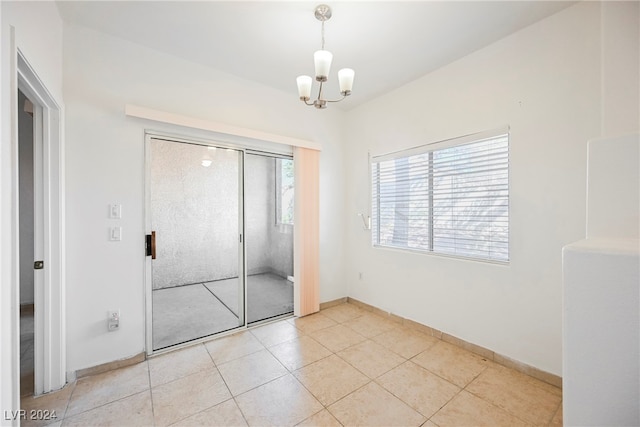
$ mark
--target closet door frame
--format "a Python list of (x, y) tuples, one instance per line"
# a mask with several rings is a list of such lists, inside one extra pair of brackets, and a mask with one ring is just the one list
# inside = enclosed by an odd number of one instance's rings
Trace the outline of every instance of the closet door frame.
[[(172, 134), (167, 132), (146, 130), (145, 134), (144, 151), (144, 167), (145, 175), (144, 226), (145, 234), (151, 234), (151, 200), (150, 147), (152, 138), (182, 143), (227, 149), (232, 149), (240, 152), (239, 177), (239, 240), (239, 266), (240, 270), (238, 280), (243, 285), (239, 297), (243, 301), (238, 305), (244, 320), (243, 324), (233, 329), (181, 343), (157, 350), (153, 349), (152, 261), (150, 256), (145, 256), (144, 269), (145, 350), (147, 356), (157, 355), (202, 342), (211, 340), (213, 336), (220, 337), (233, 334), (241, 330), (260, 325), (260, 321), (248, 326), (247, 305), (247, 251), (245, 239), (245, 228), (246, 218), (244, 210), (245, 188), (245, 155), (252, 154), (294, 159), (292, 147), (283, 145), (283, 150), (274, 149), (271, 143), (268, 149), (262, 150), (252, 145), (248, 146), (234, 142)], [(294, 313), (296, 301), (294, 297)]]

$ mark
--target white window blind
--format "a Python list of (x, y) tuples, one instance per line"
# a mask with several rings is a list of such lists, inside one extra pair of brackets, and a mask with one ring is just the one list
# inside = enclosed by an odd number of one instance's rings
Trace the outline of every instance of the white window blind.
[(476, 139), (467, 137), (382, 156), (372, 158), (372, 223), (373, 245), (380, 246), (432, 252), (472, 258), (505, 262), (509, 260), (509, 139), (508, 132), (487, 136), (478, 135)]

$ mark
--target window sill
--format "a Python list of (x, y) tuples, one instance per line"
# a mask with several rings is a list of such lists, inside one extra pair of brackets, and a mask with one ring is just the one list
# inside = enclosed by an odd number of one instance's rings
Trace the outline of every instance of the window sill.
[(406, 253), (412, 253), (416, 254), (446, 258), (459, 259), (457, 260), (476, 262), (484, 264), (492, 264), (500, 266), (510, 266), (510, 260), (504, 261), (470, 257), (466, 256), (436, 252), (417, 249), (372, 244), (373, 249), (377, 249), (388, 250), (393, 252)]

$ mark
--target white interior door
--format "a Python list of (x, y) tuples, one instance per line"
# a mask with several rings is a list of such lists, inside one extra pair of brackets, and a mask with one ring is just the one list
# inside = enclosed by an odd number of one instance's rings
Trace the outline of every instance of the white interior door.
[[(44, 158), (43, 135), (43, 108), (36, 104), (34, 108), (34, 125), (33, 129), (34, 141), (34, 268), (34, 324), (35, 328), (34, 341), (34, 389), (36, 395), (42, 394), (45, 390), (44, 366), (45, 354), (45, 331), (47, 320), (45, 314), (45, 275), (49, 268), (48, 263), (45, 259), (45, 238), (44, 231), (45, 227), (44, 208)], [(43, 265), (36, 265), (41, 261)]]

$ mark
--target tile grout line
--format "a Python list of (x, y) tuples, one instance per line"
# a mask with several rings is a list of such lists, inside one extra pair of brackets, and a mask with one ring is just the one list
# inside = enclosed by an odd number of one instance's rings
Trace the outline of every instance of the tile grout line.
[[(312, 414), (308, 417), (298, 423), (293, 426), (296, 427), (309, 419), (325, 410), (329, 411), (318, 401), (322, 406), (322, 409)], [(340, 424), (342, 425), (341, 422)], [(314, 397), (315, 399), (315, 396)], [(317, 401), (317, 398), (316, 399)], [(335, 420), (335, 417), (334, 418)]]
[(76, 389), (77, 384), (77, 380), (73, 382), (73, 389), (72, 389), (66, 404), (65, 406), (64, 413), (62, 420), (66, 419), (67, 415), (67, 413), (71, 400), (71, 398)]
[[(263, 348), (255, 351), (252, 351), (246, 354), (240, 355), (242, 356), (235, 357), (229, 360), (225, 360), (224, 362), (217, 363), (207, 348), (207, 351), (212, 359), (216, 368), (241, 358), (249, 356), (264, 350), (266, 347), (252, 334), (250, 330), (246, 329), (248, 330), (243, 330), (233, 334), (217, 338), (221, 340), (222, 339), (245, 333), (249, 333)], [(213, 342), (218, 339), (214, 339), (207, 342)], [(206, 348), (206, 343), (202, 343), (205, 344), (205, 350)]]
[[(368, 381), (364, 384), (348, 393), (334, 402), (326, 405), (319, 401), (317, 396), (314, 394), (294, 375), (294, 377), (323, 407), (333, 418), (337, 420), (339, 424), (344, 425), (337, 417), (336, 415), (329, 410), (329, 407), (337, 403), (363, 388), (372, 382), (374, 382), (374, 380), (354, 366), (349, 362), (345, 360), (332, 350), (326, 347), (312, 337), (308, 336), (332, 353), (325, 357), (297, 369), (296, 371), (319, 361), (325, 359), (334, 355), (347, 364), (366, 377)], [(348, 326), (343, 324), (356, 318), (348, 319), (341, 322), (326, 316), (337, 323), (337, 325), (343, 325), (359, 335), (363, 336)], [(339, 351), (342, 351), (361, 343), (372, 339), (365, 337), (365, 341), (360, 341)], [(410, 407), (407, 403), (400, 399), (406, 405)], [(387, 390), (384, 387), (380, 386), (385, 390)], [(357, 318), (362, 316), (357, 316)]]
[[(240, 396), (253, 390), (290, 374), (290, 372), (276, 357), (276, 361), (282, 365), (287, 371), (287, 373), (243, 392), (234, 397), (224, 377), (218, 368), (218, 365), (204, 343), (199, 343), (204, 346), (204, 348), (212, 362), (216, 371), (220, 377), (229, 393), (229, 398), (223, 401), (203, 409), (193, 414), (188, 415), (188, 416), (175, 421), (172, 425), (179, 422), (208, 410), (228, 401), (232, 400), (240, 412), (247, 425), (249, 425), (247, 418), (237, 402), (236, 397)], [(222, 365), (249, 356), (268, 349), (254, 334), (250, 334), (261, 344), (263, 348), (254, 352), (249, 353), (224, 362), (219, 364)], [(188, 375), (181, 377), (163, 384), (161, 385), (169, 384), (190, 375)], [(199, 373), (197, 372), (193, 374)]]
[[(206, 347), (205, 343), (200, 343), (190, 348), (197, 348), (198, 345), (202, 345), (213, 365), (213, 369), (217, 372), (223, 382), (229, 393), (229, 398), (198, 411), (183, 418), (178, 419), (171, 424), (172, 425), (191, 417), (206, 411), (231, 400), (234, 398), (224, 378), (218, 369), (214, 359)], [(157, 387), (167, 385), (190, 376), (212, 370), (207, 368), (183, 376), (167, 382), (157, 385)], [(234, 399), (234, 403), (238, 406), (236, 401)], [(155, 424), (155, 416), (154, 418), (154, 426)]]
[[(151, 380), (150, 383), (150, 388), (154, 388), (164, 386), (178, 381), (190, 376), (211, 370), (211, 368), (204, 368), (206, 369), (201, 369), (197, 371), (186, 374), (170, 380), (159, 384), (153, 385), (151, 385)], [(213, 368), (217, 370), (217, 366), (216, 366), (214, 361), (212, 360), (213, 366), (214, 364)], [(202, 344), (200, 343), (195, 346), (191, 347), (188, 348), (190, 349), (196, 348), (198, 347), (196, 346)], [(208, 352), (205, 347), (205, 350), (208, 354)], [(180, 349), (179, 351), (183, 350), (184, 349)], [(166, 354), (170, 354), (172, 353), (168, 353)], [(210, 354), (209, 357), (211, 358)]]
[(402, 399), (401, 397), (396, 395), (393, 391), (389, 390), (377, 381), (375, 381), (383, 375), (381, 375), (374, 380), (378, 385), (384, 389), (404, 403), (411, 408), (422, 415), (426, 418), (425, 423), (432, 417), (441, 409), (458, 395), (462, 389), (456, 385), (421, 366), (416, 364), (410, 360), (405, 360), (405, 362), (395, 368), (400, 366), (409, 362), (413, 363), (420, 368), (425, 370), (437, 377), (458, 388), (458, 392), (452, 397), (448, 400), (429, 417), (425, 415), (416, 408), (415, 408), (407, 402)]
[[(333, 405), (338, 402), (342, 400), (356, 391), (365, 386), (371, 382), (370, 380), (366, 383), (346, 395), (331, 403), (326, 405), (320, 401), (318, 397), (310, 390), (294, 375), (294, 377), (301, 385), (309, 393), (322, 405), (323, 409), (328, 411), (340, 424), (344, 426), (344, 424), (338, 419), (336, 415), (329, 410), (329, 406)], [(332, 354), (320, 360), (326, 359), (332, 355), (336, 355), (333, 352)], [(306, 365), (308, 366), (312, 364)], [(315, 363), (317, 362), (312, 362)]]
[[(251, 329), (250, 331), (255, 338), (267, 349), (289, 342), (293, 341), (300, 338), (301, 337), (297, 336), (293, 338), (285, 340), (286, 341), (279, 342), (270, 346), (268, 346), (263, 342), (260, 339), (260, 338), (255, 335)], [(299, 332), (303, 336), (307, 336), (307, 334), (306, 334), (294, 326), (292, 325), (297, 332)], [(276, 323), (271, 323), (273, 324), (269, 324), (269, 325), (278, 324)], [(260, 328), (255, 328), (258, 329)]]
[[(250, 425), (246, 416), (244, 413), (244, 412), (238, 403), (235, 396), (232, 395), (231, 399), (229, 400), (233, 400), (234, 403), (240, 412), (241, 415), (246, 425), (248, 426)], [(226, 383), (225, 384), (226, 386)]]
[[(395, 352), (394, 351), (383, 346), (382, 347), (388, 350), (404, 359), (404, 362), (399, 365), (395, 367), (390, 369), (384, 373), (375, 378), (370, 380), (368, 383), (357, 389), (353, 391), (337, 401), (331, 404), (332, 405), (347, 397), (367, 385), (371, 382), (373, 382), (379, 386), (384, 390), (388, 392), (410, 408), (425, 418), (424, 424), (428, 421), (457, 396), (469, 385), (477, 378), (486, 370), (488, 369), (488, 365), (480, 372), (470, 381), (463, 387), (457, 385), (424, 367), (414, 362), (411, 360), (423, 353), (428, 351), (438, 343), (437, 341), (432, 343), (429, 347), (415, 355), (410, 358), (406, 358), (406, 357)], [(448, 383), (453, 385), (458, 388), (458, 391), (437, 410), (429, 417), (423, 414), (404, 400), (382, 385), (378, 383), (377, 379), (394, 369), (406, 363), (410, 362)], [(334, 354), (354, 368), (369, 378), (364, 372), (360, 371), (357, 367), (353, 366), (350, 362), (342, 358), (338, 353), (339, 352), (334, 352)], [(389, 331), (384, 331), (371, 337), (367, 337), (367, 339), (379, 345), (381, 345), (372, 339)], [(484, 401), (508, 413), (509, 412), (481, 398)], [(361, 342), (352, 345), (340, 351), (345, 350), (361, 343)], [(483, 360), (488, 361), (485, 357), (480, 356)], [(349, 325), (344, 325), (346, 326), (353, 330)], [(476, 394), (470, 393), (479, 398), (481, 397), (474, 395)], [(468, 352), (468, 350), (462, 349), (463, 350)], [(359, 316), (355, 318), (362, 317), (363, 316)], [(346, 322), (340, 324), (347, 323)], [(354, 330), (354, 332), (358, 332)], [(515, 417), (519, 419), (519, 417)], [(411, 328), (408, 329), (412, 330)]]
[(232, 399), (236, 407), (237, 407), (247, 426), (249, 426), (249, 424), (244, 413), (238, 404), (226, 381), (224, 377), (218, 368), (218, 364), (216, 363), (214, 358), (204, 343), (202, 343), (214, 366), (225, 386), (231, 398), (219, 403), (218, 405), (225, 402)]
[[(326, 347), (319, 342), (308, 334), (307, 335), (308, 337), (331, 353), (331, 354), (301, 367), (293, 371), (289, 371), (293, 378), (324, 408), (316, 413), (322, 412), (322, 410), (326, 410), (340, 425), (344, 426), (344, 424), (329, 410), (328, 406), (321, 402), (318, 397), (307, 388), (305, 384), (300, 381), (295, 375), (294, 372), (303, 369), (304, 367), (312, 365), (312, 364), (328, 358), (335, 354), (338, 357), (336, 353)], [(346, 396), (342, 396), (344, 397), (335, 402), (331, 403), (331, 405), (341, 400)], [(342, 324), (332, 319), (330, 319), (338, 324)], [(326, 316), (324, 317), (330, 318)], [(346, 395), (350, 395), (350, 393)]]
[(519, 416), (504, 408), (502, 408), (494, 403), (468, 390), (467, 391), (467, 387), (471, 385), (477, 379), (486, 371), (490, 368), (488, 366), (479, 373), (460, 390), (459, 395), (463, 391), (465, 391), (473, 396), (494, 407), (512, 416), (521, 421), (527, 426), (530, 423)]
[[(529, 424), (529, 421), (525, 420), (518, 414), (514, 413), (506, 408), (502, 408), (496, 404), (466, 389), (474, 382), (483, 374), (488, 371), (492, 367), (489, 365), (484, 369), (469, 382), (464, 388), (465, 391), (470, 394), (493, 406), (498, 408), (507, 413), (513, 416), (526, 424)], [(508, 370), (512, 370), (522, 375), (529, 376), (527, 375), (496, 363), (492, 361), (488, 361)], [(537, 388), (539, 390), (549, 393), (549, 392), (541, 387), (537, 386), (536, 384), (528, 383), (530, 385)], [(546, 425), (549, 425), (559, 408), (556, 408)], [(562, 396), (560, 396), (560, 406), (562, 403)]]
[[(252, 391), (256, 390), (256, 389), (285, 377), (285, 376), (290, 375), (297, 381), (297, 380), (287, 368), (283, 366), (287, 372), (287, 373), (257, 386), (243, 392), (235, 396), (230, 392), (231, 395), (234, 402), (240, 411), (242, 416), (248, 426), (250, 426), (249, 422), (237, 401), (236, 398), (241, 396)], [(226, 386), (226, 381), (225, 384)]]
[[(408, 359), (401, 355), (398, 356), (404, 358), (404, 362), (391, 369), (372, 380), (378, 385), (412, 409), (426, 418), (425, 423), (431, 419), (438, 412), (459, 394), (464, 389), (456, 384), (432, 371), (418, 364), (412, 360), (419, 355), (427, 351), (438, 343), (434, 343), (426, 349)], [(389, 390), (377, 381), (381, 376), (407, 363), (412, 363), (420, 369), (424, 370), (447, 383), (452, 385), (459, 390), (429, 417), (425, 415), (416, 408), (415, 408), (399, 396), (392, 392), (394, 391)], [(469, 384), (473, 381), (472, 379)]]
[(63, 420), (67, 418), (67, 415), (70, 404), (73, 396), (76, 390), (77, 384), (79, 380), (74, 380), (73, 385), (73, 389), (72, 389), (66, 404), (65, 407), (64, 415), (63, 416)]
[[(194, 416), (210, 409), (228, 401), (233, 399), (233, 396), (230, 391), (224, 379), (217, 368), (217, 366), (211, 355), (204, 345), (204, 342), (197, 345), (203, 345), (204, 349), (212, 363), (214, 368), (220, 377), (228, 391), (231, 397), (216, 404), (212, 405), (185, 417), (177, 420), (170, 425), (172, 425), (184, 420), (192, 416)], [(210, 369), (205, 369), (194, 373), (177, 378), (171, 381), (157, 385), (159, 386), (163, 386), (192, 375), (200, 373)], [(155, 413), (154, 415), (154, 426), (155, 424)], [(150, 391), (153, 393), (153, 386)], [(153, 407), (153, 398), (152, 400), (152, 409)]]
[(148, 391), (151, 392), (151, 388), (139, 391), (135, 393), (125, 396), (119, 398), (88, 409), (73, 415), (64, 417), (63, 420), (71, 419), (77, 417), (86, 413), (109, 405), (129, 398)]
[[(464, 391), (466, 391), (466, 388), (478, 377), (488, 368), (484, 369), (463, 387), (457, 385), (442, 377), (436, 373), (414, 362), (411, 362), (424, 369), (436, 376), (454, 385), (459, 388), (458, 392), (453, 396), (443, 405), (428, 418), (428, 421), (434, 417), (445, 407)], [(479, 398), (483, 401), (490, 404), (503, 411), (503, 409), (498, 407), (490, 402), (486, 401), (478, 396), (468, 391), (467, 393)]]
[[(332, 406), (345, 399), (360, 390), (368, 385), (374, 381), (367, 377), (368, 381), (364, 384), (363, 385), (358, 387), (339, 399), (326, 406), (325, 408), (331, 413), (331, 411), (329, 411), (329, 406)], [(337, 417), (332, 413), (333, 417), (337, 419)]]
[[(385, 371), (381, 374), (374, 378), (370, 378), (365, 372), (363, 372), (350, 362), (337, 353), (333, 353), (338, 357), (346, 363), (348, 364), (371, 380), (373, 381), (400, 366), (408, 361), (407, 359), (402, 356), (398, 355), (399, 357), (403, 358), (403, 362)], [(365, 342), (370, 341), (374, 343), (376, 342), (368, 338), (367, 340), (358, 343), (339, 351), (341, 352), (347, 350)], [(391, 350), (386, 349), (389, 351)]]
[(156, 425), (155, 416), (155, 408), (153, 396), (153, 388), (151, 380), (151, 368), (149, 365), (148, 359), (143, 362), (147, 364), (147, 368), (149, 387), (149, 394), (151, 402), (151, 407), (152, 425), (154, 426)]
[(288, 375), (292, 375), (291, 371), (278, 360), (276, 356), (272, 354), (268, 347), (265, 346), (255, 335), (251, 334), (258, 342), (262, 345), (263, 349), (238, 357), (220, 364), (221, 365), (232, 362), (237, 360), (257, 353), (266, 350), (288, 373), (279, 376), (264, 383), (251, 388), (236, 395), (232, 393), (224, 377), (221, 372), (217, 368), (218, 366), (213, 359), (213, 356), (207, 351), (213, 362), (219, 374), (236, 405), (240, 411), (248, 426), (249, 425), (248, 421), (242, 410), (236, 401), (236, 397), (238, 397), (265, 385), (282, 378)]

